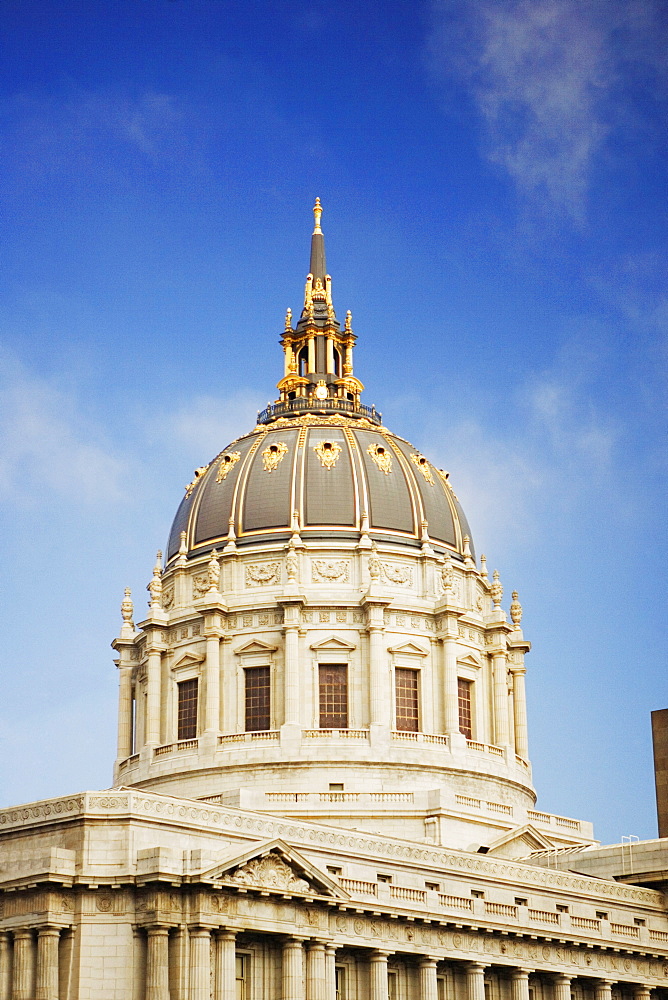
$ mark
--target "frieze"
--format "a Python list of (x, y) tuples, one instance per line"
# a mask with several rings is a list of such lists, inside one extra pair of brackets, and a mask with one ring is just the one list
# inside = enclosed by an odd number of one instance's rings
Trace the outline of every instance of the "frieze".
[(168, 586), (163, 589), (162, 601), (162, 605), (165, 610), (169, 610), (173, 606), (174, 600), (174, 586)]
[(392, 584), (398, 586), (412, 586), (413, 578), (413, 572), (411, 567), (389, 563), (381, 562), (381, 569), (383, 577), (386, 583)]
[(312, 566), (312, 581), (315, 583), (325, 582), (330, 583), (336, 582), (341, 583), (347, 583), (349, 579), (349, 563), (344, 560), (314, 560)]
[(192, 589), (193, 601), (201, 598), (209, 591), (209, 583), (208, 572), (196, 574), (192, 578)]
[(245, 577), (247, 586), (266, 586), (278, 584), (279, 580), (280, 564), (277, 562), (262, 563), (250, 564), (245, 567)]

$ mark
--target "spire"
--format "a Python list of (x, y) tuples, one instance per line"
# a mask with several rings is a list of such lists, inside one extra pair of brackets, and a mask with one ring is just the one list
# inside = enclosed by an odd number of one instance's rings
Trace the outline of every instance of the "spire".
[(309, 269), (315, 283), (316, 279), (320, 279), (323, 285), (325, 284), (326, 266), (324, 239), (320, 224), (322, 213), (322, 209), (319, 198), (316, 198), (313, 211), (315, 223), (311, 241), (310, 266)]
[(264, 424), (283, 416), (298, 416), (309, 411), (324, 413), (345, 413), (355, 417), (363, 417), (375, 423), (381, 423), (381, 415), (359, 401), (363, 385), (353, 374), (353, 351), (356, 338), (352, 328), (351, 312), (347, 313), (343, 329), (336, 316), (332, 298), (332, 281), (326, 270), (324, 238), (321, 226), (322, 206), (318, 197), (313, 208), (314, 220), (310, 251), (310, 269), (306, 278), (303, 309), (293, 328), (293, 312), (288, 308), (280, 343), (284, 353), (284, 375), (277, 384), (281, 397), (258, 414), (258, 422)]

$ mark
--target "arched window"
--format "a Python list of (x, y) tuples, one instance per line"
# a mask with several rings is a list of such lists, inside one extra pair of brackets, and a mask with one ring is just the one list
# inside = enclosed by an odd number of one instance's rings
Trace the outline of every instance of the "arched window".
[(298, 365), (299, 375), (303, 377), (308, 374), (308, 347), (304, 347), (299, 351), (298, 358)]

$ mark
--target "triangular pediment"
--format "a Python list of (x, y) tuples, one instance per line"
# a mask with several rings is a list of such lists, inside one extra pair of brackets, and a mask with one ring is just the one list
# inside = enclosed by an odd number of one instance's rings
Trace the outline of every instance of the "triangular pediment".
[(408, 642), (398, 646), (390, 647), (389, 652), (394, 654), (411, 655), (415, 655), (424, 656), (428, 655), (428, 650), (425, 649), (412, 642)]
[(458, 664), (470, 666), (477, 668), (480, 666), (480, 662), (478, 658), (470, 654), (468, 654), (457, 658)]
[(333, 635), (327, 638), (322, 640), (317, 643), (312, 644), (310, 648), (314, 650), (340, 650), (351, 651), (356, 648), (354, 645), (344, 640), (337, 636)]
[(489, 845), (487, 855), (492, 856), (510, 858), (517, 858), (524, 857), (532, 851), (554, 848), (553, 843), (543, 834), (530, 824), (510, 831)]
[(260, 845), (255, 845), (241, 854), (225, 860), (212, 869), (201, 874), (201, 879), (265, 891), (303, 895), (326, 895), (344, 899), (350, 898), (348, 894), (330, 875), (311, 863), (292, 847), (278, 838)]
[(263, 642), (259, 640), (254, 640), (234, 651), (239, 655), (257, 654), (275, 652), (277, 647)]
[(204, 656), (199, 656), (191, 652), (186, 652), (180, 659), (173, 663), (172, 670), (177, 670), (185, 667), (198, 665), (203, 662)]

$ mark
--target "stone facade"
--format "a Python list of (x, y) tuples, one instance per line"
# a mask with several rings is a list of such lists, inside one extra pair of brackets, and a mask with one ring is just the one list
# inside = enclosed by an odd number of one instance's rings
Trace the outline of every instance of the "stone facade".
[(124, 593), (121, 634), (113, 642), (119, 674), (118, 748), (113, 787), (0, 811), (0, 1000), (651, 1000), (668, 1000), (668, 915), (662, 890), (668, 865), (664, 843), (596, 850), (590, 823), (537, 811), (528, 748), (522, 609), (515, 591), (505, 614), (501, 581), (474, 552), (464, 515), (445, 473), (382, 425), (381, 414), (359, 402), (363, 385), (353, 376), (351, 314), (341, 329), (333, 310), (318, 205), (304, 309), (294, 330), (289, 312), (283, 337), (285, 368), (278, 401), (260, 414), (257, 427), (196, 472), (178, 509), (164, 565), (160, 554), (150, 579), (148, 616), (135, 628), (132, 594)]

